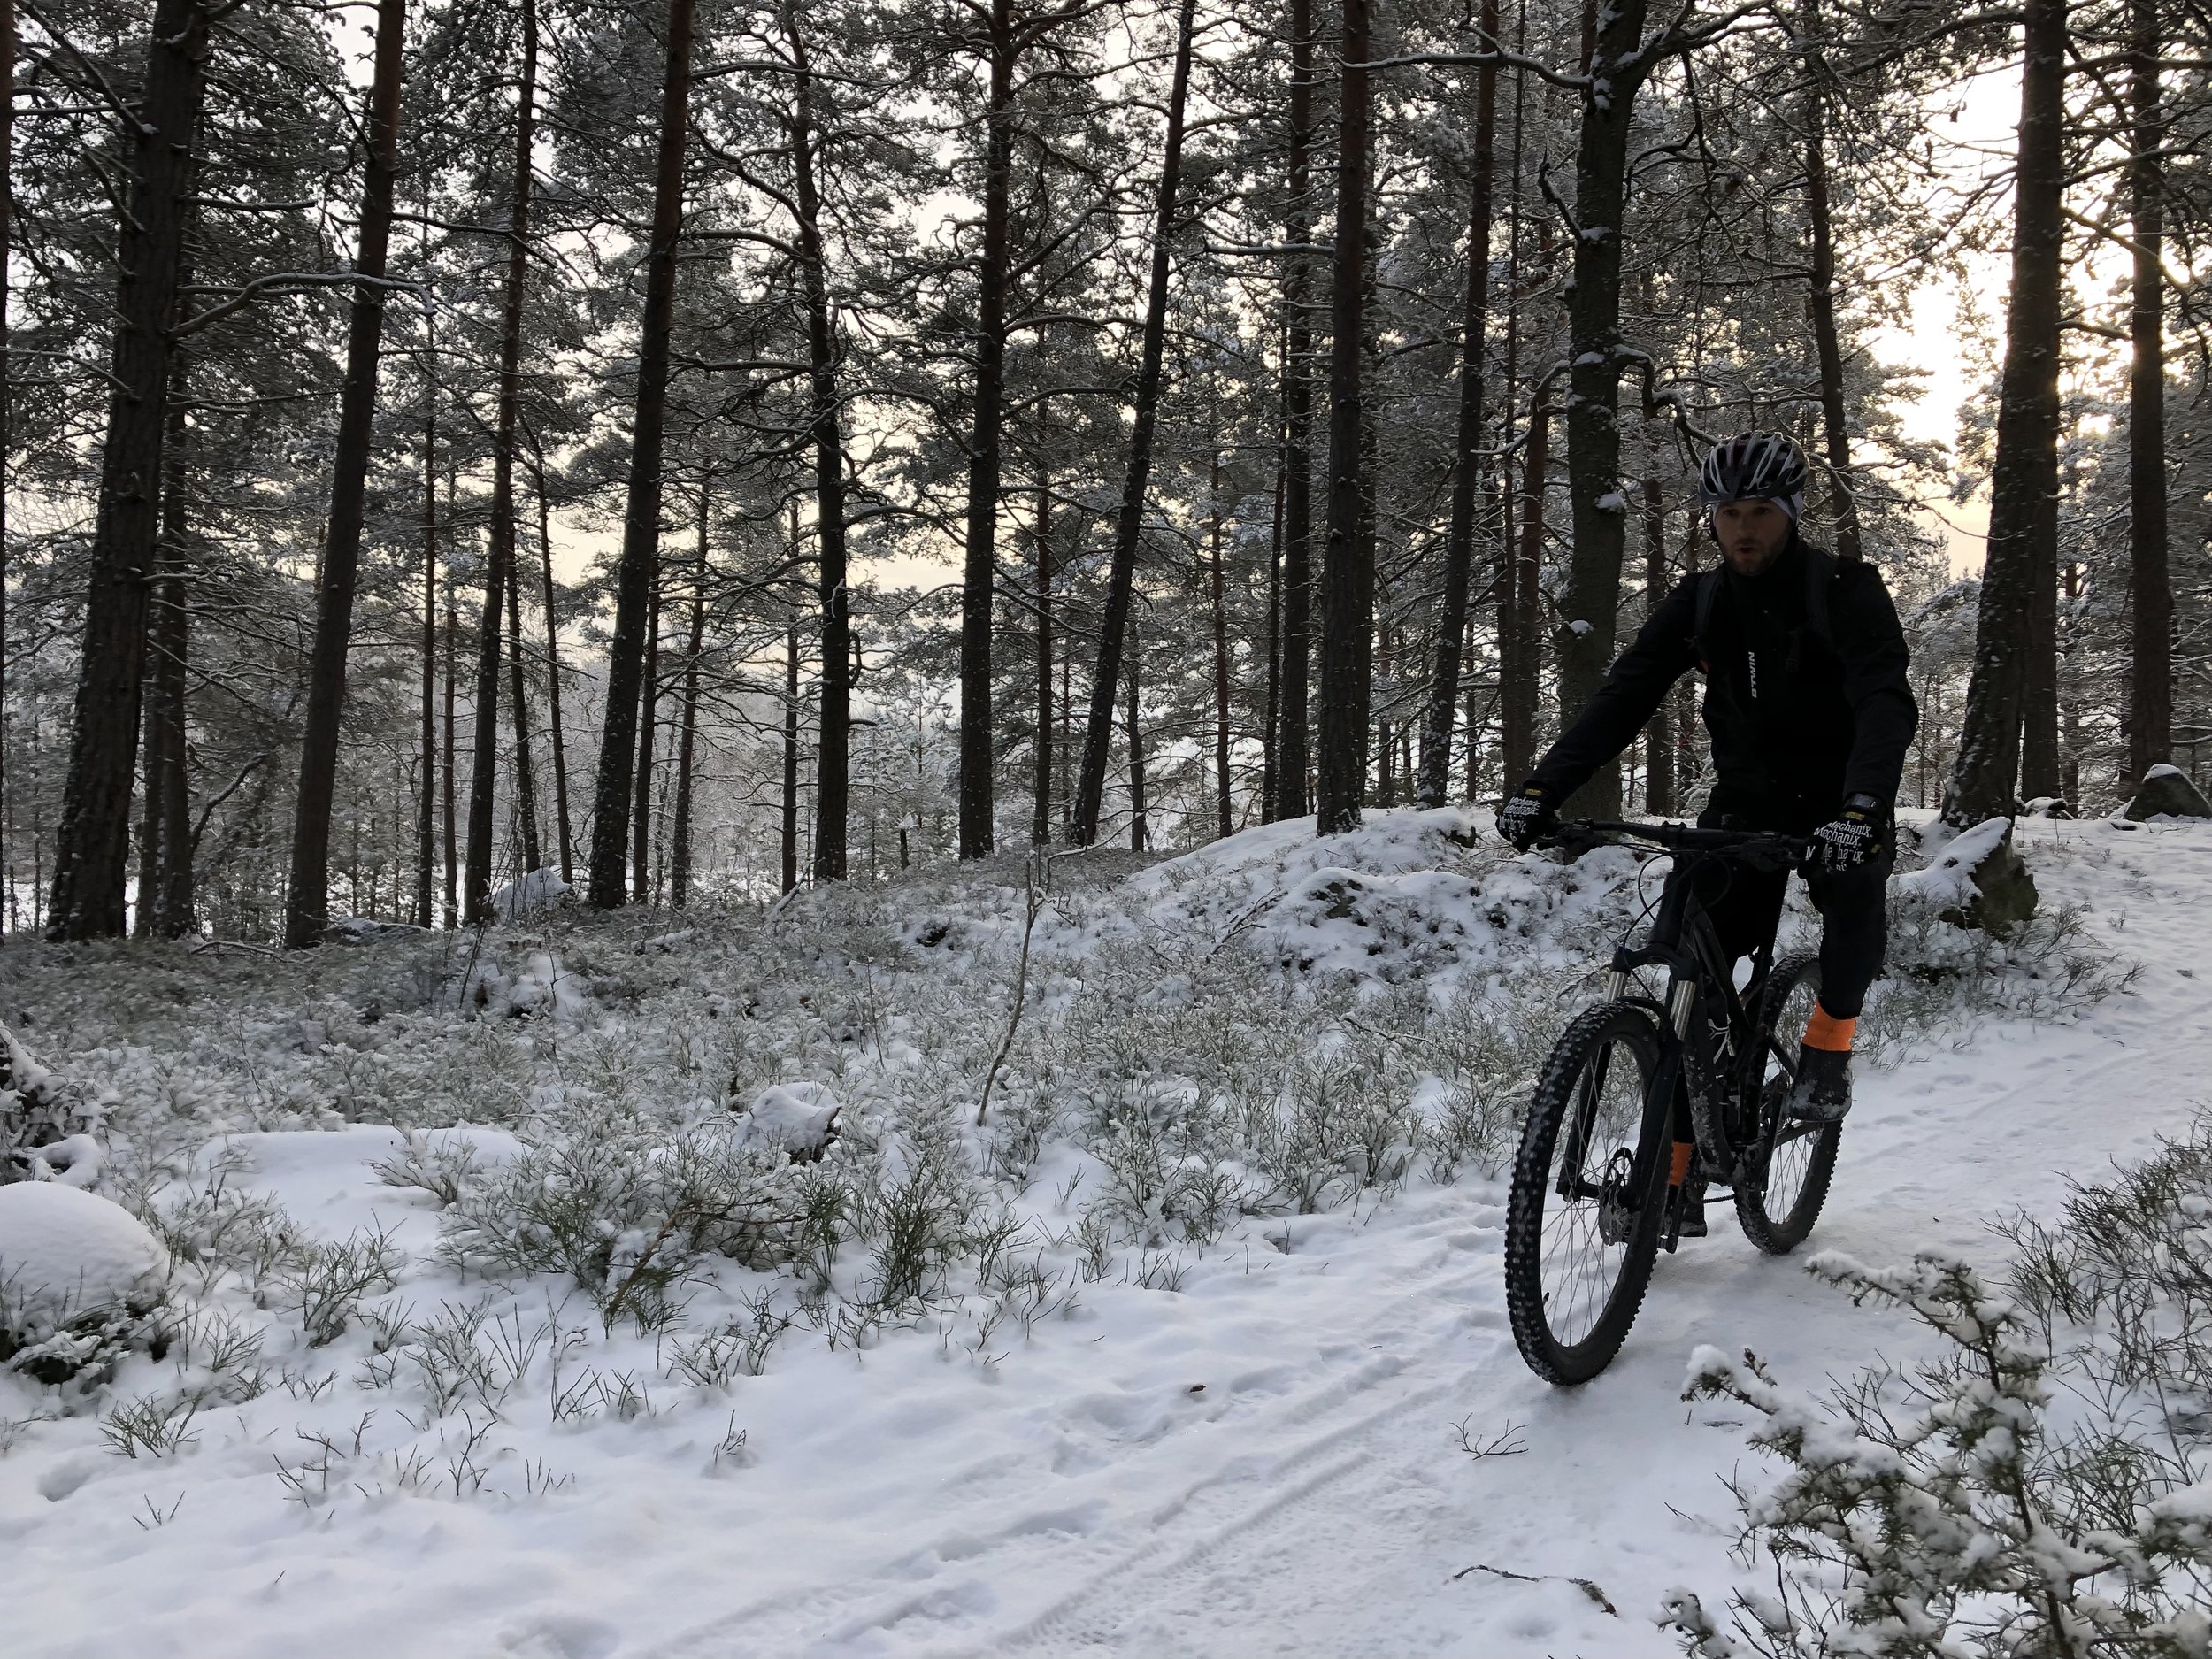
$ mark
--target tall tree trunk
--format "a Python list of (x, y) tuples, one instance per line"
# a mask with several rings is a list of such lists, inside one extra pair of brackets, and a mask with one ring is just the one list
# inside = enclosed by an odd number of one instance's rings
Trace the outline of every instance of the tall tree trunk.
[(795, 75), (792, 148), (801, 273), (807, 304), (816, 487), (818, 562), (822, 641), (813, 870), (816, 881), (841, 880), (847, 876), (852, 652), (841, 426), (837, 376), (841, 349), (829, 303), (815, 157), (818, 124), (807, 51), (795, 5), (785, 0), (784, 27), (792, 46)]
[(1034, 770), (1032, 841), (1040, 848), (1051, 842), (1054, 749), (1053, 667), (1055, 652), (1052, 577), (1052, 504), (1049, 478), (1039, 482), (1033, 535), (1035, 560), (1036, 649)]
[(568, 770), (565, 742), (556, 587), (544, 458), (534, 432), (525, 425), (533, 449), (533, 478), (539, 536), (547, 659), (549, 731), (554, 780), (561, 878), (565, 886), (574, 883), (574, 852)]
[(709, 541), (704, 484), (686, 650), (672, 845), (670, 882), (672, 906), (681, 910), (687, 904), (692, 878), (692, 819), (695, 783), (695, 741), (709, 565)]
[(639, 757), (637, 717), (645, 668), (647, 613), (657, 580), (665, 425), (679, 239), (681, 232), (695, 0), (668, 0), (666, 46), (652, 223), (646, 261), (647, 289), (642, 319), (622, 550), (618, 566), (615, 626), (609, 660), (605, 717), (595, 791), (588, 899), (596, 909), (616, 909), (626, 900), (634, 770)]
[(2036, 584), (2047, 562), (2040, 550), (2055, 534), (2064, 188), (2063, 123), (2068, 0), (2027, 0), (2010, 293), (1992, 485), (1990, 531), (1979, 600), (1973, 671), (1945, 810), (1946, 821), (1962, 827), (2014, 812)]
[(2055, 482), (2053, 498), (2045, 511), (2051, 521), (2047, 529), (2039, 527), (2035, 537), (2030, 592), (2029, 634), (2024, 687), (2020, 794), (2025, 799), (2051, 799), (2063, 794), (2059, 740), (2059, 642), (2057, 616), (2058, 570)]
[(1141, 716), (1140, 680), (1141, 652), (1138, 630), (1133, 620), (1128, 628), (1125, 668), (1127, 700), (1127, 742), (1131, 811), (1131, 849), (1141, 853), (1148, 848), (1146, 779)]
[(2082, 565), (2069, 559), (2061, 571), (2061, 592), (2073, 621), (2062, 629), (2062, 683), (2067, 689), (2063, 708), (2062, 797), (2077, 811), (2081, 802), (2080, 765), (2082, 749), (2081, 715), (2082, 701), (2074, 649), (2080, 635), (2074, 604), (2080, 597)]
[[(1521, 541), (1513, 519), (1516, 489), (1509, 459), (1502, 459), (1499, 472), (1499, 533), (1494, 595), (1497, 665), (1497, 710), (1501, 793), (1517, 787), (1528, 772), (1525, 763), (1532, 759), (1533, 704), (1523, 723), (1517, 726), (1517, 703), (1520, 680), (1519, 608)], [(1508, 242), (1506, 342), (1503, 374), (1504, 398), (1499, 423), (1501, 450), (1509, 450), (1518, 385), (1522, 328), (1523, 193), (1527, 74), (1517, 72), (1514, 85)], [(1526, 0), (1517, 6), (1516, 51), (1525, 49)], [(1475, 787), (1474, 761), (1470, 756), (1470, 789)]]
[[(1824, 137), (1817, 125), (1808, 139), (1808, 160), (1814, 234), (1811, 311), (1821, 376), (1824, 443), (1838, 552), (1849, 559), (1862, 557), (1863, 542), (1851, 458), (1839, 342), (1833, 300), (1833, 257)], [(1813, 110), (1816, 116), (1824, 107), (1816, 94)]]
[(109, 370), (111, 389), (92, 546), (69, 766), (64, 792), (48, 931), (57, 940), (119, 936), (125, 929), (127, 871), (151, 571), (158, 538), (158, 499), (172, 342), (192, 168), (191, 148), (204, 96), (209, 18), (196, 0), (157, 0), (150, 35), (145, 77), (134, 121), (122, 130), (120, 149), (133, 181), (127, 207), (119, 217), (117, 319)]
[(1232, 800), (1230, 709), (1231, 705), (1230, 657), (1225, 603), (1225, 580), (1224, 565), (1221, 451), (1217, 446), (1212, 452), (1210, 495), (1210, 593), (1213, 649), (1215, 721), (1214, 749), (1218, 836), (1225, 838), (1234, 832)]
[[(459, 853), (457, 817), (457, 711), (459, 622), (452, 559), (448, 559), (445, 579), (444, 680), (442, 700), (442, 762), (441, 780), (443, 852), (442, 887), (444, 924), (448, 931), (458, 928), (462, 922), (457, 894)], [(447, 520), (450, 523), (452, 499), (451, 474), (448, 477)]]
[(1807, 34), (1815, 44), (1807, 65), (1813, 79), (1805, 111), (1805, 161), (1812, 244), (1809, 311), (1820, 373), (1824, 435), (1837, 552), (1848, 559), (1862, 557), (1863, 544), (1852, 460), (1834, 290), (1835, 260), (1826, 142), (1826, 116), (1829, 83), (1824, 52), (1820, 49), (1822, 24), (1817, 0), (1807, 0), (1802, 14)]
[[(1397, 779), (1394, 772), (1395, 733), (1389, 713), (1392, 702), (1387, 694), (1376, 722), (1375, 743), (1376, 759), (1375, 803), (1386, 808), (1396, 804)], [(1394, 631), (1386, 626), (1380, 628), (1379, 678), (1386, 694), (1395, 689)]]
[(1268, 666), (1262, 724), (1262, 777), (1258, 805), (1261, 822), (1273, 821), (1279, 793), (1278, 767), (1282, 665), (1281, 656), (1281, 614), (1285, 472), (1279, 442), (1272, 503), (1268, 572), (1266, 651)]
[(2132, 619), (2128, 767), (2130, 783), (2139, 782), (2150, 766), (2171, 761), (2173, 597), (2168, 571), (2168, 514), (2163, 361), (2163, 165), (2158, 156), (2165, 134), (2160, 81), (2161, 30), (2156, 0), (2130, 0), (2131, 148), (2129, 179), (2134, 250), (2131, 320), (2133, 358), (2130, 379), (2130, 596)]
[(319, 945), (327, 925), (329, 839), (378, 384), (386, 298), (385, 277), (398, 165), (397, 144), (404, 58), (405, 0), (379, 0), (362, 203), (355, 270), (359, 278), (351, 303), (346, 372), (341, 392), (329, 510), (303, 722), (285, 922), (287, 949)]
[(1010, 179), (1014, 127), (1012, 104), (1017, 51), (1012, 0), (990, 0), (988, 87), (985, 127), (983, 247), (978, 273), (979, 307), (973, 416), (970, 443), (961, 627), (958, 800), (958, 855), (963, 860), (983, 857), (995, 849), (994, 739), (992, 656), (995, 586), (995, 541), (1002, 466), (1007, 303), (1010, 273)]
[[(1670, 708), (1664, 700), (1645, 729), (1647, 744), (1645, 806), (1648, 815), (1663, 816), (1677, 811), (1673, 733)], [(1655, 611), (1668, 592), (1669, 576), (1664, 534), (1664, 498), (1662, 480), (1647, 473), (1642, 487), (1646, 559), (1645, 588), (1647, 617)]]
[(417, 824), (415, 925), (427, 929), (434, 925), (434, 879), (437, 794), (440, 774), (436, 753), (437, 626), (439, 559), (439, 522), (437, 511), (435, 392), (433, 387), (425, 424), (423, 526), (424, 578), (420, 677), (420, 789)]
[(1310, 666), (1311, 657), (1311, 363), (1313, 349), (1310, 293), (1315, 64), (1312, 0), (1290, 0), (1290, 55), (1287, 251), (1284, 272), (1285, 340), (1283, 369), (1285, 415), (1280, 699), (1273, 818), (1300, 818), (1308, 809)]
[[(0, 928), (14, 926), (13, 866), (8, 856), (8, 786), (11, 780), (6, 770), (7, 584), (9, 568), (6, 460), (12, 450), (11, 357), (9, 350), (9, 264), (12, 249), (12, 203), (10, 191), (0, 188), (0, 884), (7, 890), (9, 908)], [(17, 42), (17, 21), (14, 0), (0, 0), (0, 182), (12, 178), (14, 73)]]
[(523, 869), (526, 873), (542, 867), (526, 695), (526, 678), (518, 592), (520, 573), (511, 545), (509, 572), (503, 586), (508, 629), (509, 696), (514, 747), (514, 810), (519, 820)]
[(798, 787), (799, 772), (800, 680), (800, 641), (796, 622), (787, 629), (786, 641), (786, 672), (782, 760), (782, 793), (780, 833), (781, 891), (787, 893), (796, 887), (798, 878), (799, 816)]
[[(1386, 743), (1389, 734), (1375, 726), (1376, 643), (1378, 628), (1379, 425), (1374, 402), (1363, 392), (1360, 401), (1358, 458), (1356, 470), (1358, 510), (1354, 544), (1356, 550), (1356, 600), (1357, 660), (1352, 678), (1356, 695), (1356, 721), (1360, 736), (1356, 808), (1366, 803), (1369, 771), (1367, 741), (1371, 730)], [(1371, 223), (1367, 233), (1368, 249), (1363, 265), (1361, 313), (1363, 322), (1361, 345), (1363, 388), (1372, 384), (1379, 366), (1379, 349), (1373, 325), (1379, 249)]]
[(519, 649), (518, 532), (514, 479), (520, 397), (520, 365), (534, 178), (534, 105), (537, 53), (536, 16), (534, 0), (524, 0), (519, 23), (521, 55), (503, 298), (497, 403), (493, 442), (493, 484), (471, 793), (466, 886), (469, 922), (488, 921), (493, 863), (493, 822), (496, 801), (498, 669), (503, 603), (512, 619), (517, 661), (511, 692), (517, 742), (514, 812), (522, 834), (524, 872), (536, 868), (536, 822), (530, 780)]
[[(1451, 741), (1459, 698), (1474, 551), (1480, 467), (1477, 458), (1484, 439), (1485, 361), (1493, 199), (1497, 70), (1494, 64), (1479, 69), (1470, 204), (1468, 258), (1452, 514), (1446, 544), (1442, 589), (1434, 620), (1434, 653), (1427, 717), (1423, 733), (1418, 801), (1424, 807), (1441, 807), (1448, 798)], [(1494, 50), (1500, 21), (1499, 0), (1483, 0), (1479, 27), (1485, 50)]]
[(159, 575), (151, 603), (143, 767), (146, 798), (142, 823), (136, 933), (139, 937), (177, 938), (189, 925), (188, 914), (180, 915), (167, 902), (174, 887), (189, 893), (191, 849), (174, 835), (180, 822), (188, 836), (189, 810), (186, 770), (186, 696), (188, 644), (186, 549), (188, 525), (185, 407), (187, 353), (173, 353), (167, 433), (165, 442)]
[(502, 659), (502, 626), (505, 582), (511, 562), (493, 549), (484, 558), (484, 589), (477, 645), (472, 755), (464, 876), (465, 921), (472, 926), (494, 919), (490, 899), (494, 871), (498, 739), (499, 671)]
[(1172, 240), (1178, 223), (1178, 195), (1191, 62), (1195, 0), (1180, 0), (1161, 173), (1157, 191), (1148, 298), (1138, 377), (1134, 391), (1132, 434), (1110, 571), (1071, 833), (1076, 846), (1090, 846), (1096, 839), (1125, 633), (1128, 629), (1136, 555), (1141, 539), (1161, 385)]
[[(1573, 538), (1565, 605), (1569, 628), (1558, 637), (1562, 720), (1572, 720), (1601, 687), (1613, 660), (1625, 550), (1625, 500), (1621, 488), (1618, 380), (1624, 365), (1621, 319), (1625, 187), (1634, 102), (1645, 73), (1639, 56), (1648, 7), (1646, 0), (1613, 0), (1597, 17), (1592, 63), (1610, 66), (1594, 75), (1584, 93), (1578, 152), (1573, 278), (1569, 298), (1570, 364), (1566, 426)], [(1602, 766), (1572, 800), (1573, 809), (1607, 818), (1619, 816), (1620, 780), (1617, 764)]]
[(660, 643), (662, 629), (661, 573), (657, 557), (654, 581), (649, 595), (644, 665), (641, 682), (635, 784), (633, 796), (632, 857), (631, 880), (634, 902), (649, 903), (651, 894), (651, 789), (655, 771), (660, 682)]
[(491, 530), (495, 558), (501, 562), (511, 652), (510, 687), (514, 748), (515, 809), (519, 819), (524, 873), (542, 867), (530, 739), (519, 596), (519, 515), (515, 488), (520, 397), (520, 351), (526, 291), (528, 246), (533, 199), (537, 56), (536, 0), (521, 0), (518, 25), (521, 52), (503, 310), (499, 395), (494, 438), (494, 481)]
[(1511, 597), (1509, 672), (1502, 687), (1502, 733), (1504, 787), (1511, 790), (1533, 770), (1540, 681), (1539, 581), (1544, 541), (1550, 430), (1550, 411), (1540, 403), (1532, 413), (1526, 436), (1521, 490), (1523, 518)]
[(1357, 826), (1364, 774), (1365, 698), (1360, 679), (1369, 618), (1361, 607), (1359, 546), (1364, 507), (1362, 497), (1363, 309), (1370, 172), (1370, 70), (1371, 0), (1342, 0), (1341, 59), (1330, 383), (1329, 483), (1324, 569), (1317, 784), (1317, 832), (1327, 835)]

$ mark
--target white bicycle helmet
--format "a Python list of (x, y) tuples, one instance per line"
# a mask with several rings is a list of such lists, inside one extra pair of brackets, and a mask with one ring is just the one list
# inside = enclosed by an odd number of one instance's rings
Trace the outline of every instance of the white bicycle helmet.
[(1803, 494), (1810, 469), (1801, 446), (1786, 435), (1749, 430), (1722, 442), (1706, 457), (1699, 483), (1699, 502), (1708, 509), (1747, 500), (1768, 499), (1785, 508), (1793, 521), (1801, 517)]

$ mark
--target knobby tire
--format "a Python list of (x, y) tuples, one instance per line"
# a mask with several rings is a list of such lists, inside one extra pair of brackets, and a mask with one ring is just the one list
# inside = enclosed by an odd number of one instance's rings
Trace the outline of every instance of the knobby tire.
[(1735, 1205), (1744, 1233), (1762, 1252), (1787, 1255), (1808, 1237), (1817, 1220), (1832, 1182), (1840, 1135), (1840, 1122), (1815, 1126), (1792, 1124), (1782, 1116), (1805, 1020), (1821, 985), (1817, 957), (1809, 955), (1784, 958), (1771, 972), (1759, 1016), (1760, 1031), (1770, 1041), (1763, 1066), (1754, 1165), (1735, 1188)]
[[(1540, 1074), (1517, 1157), (1509, 1204), (1505, 1245), (1506, 1297), (1517, 1346), (1532, 1371), (1554, 1384), (1576, 1385), (1601, 1373), (1616, 1356), (1637, 1316), (1650, 1279), (1664, 1216), (1669, 1163), (1666, 1146), (1643, 1147), (1646, 1134), (1671, 1141), (1671, 1113), (1646, 1110), (1662, 1056), (1659, 1032), (1648, 1010), (1617, 1001), (1584, 1011), (1562, 1033)], [(1572, 1120), (1603, 1114), (1604, 1100), (1593, 1100), (1581, 1087), (1586, 1078), (1600, 1076), (1617, 1090), (1615, 1107), (1626, 1108), (1628, 1077), (1612, 1075), (1612, 1067), (1626, 1061), (1635, 1083), (1633, 1120), (1617, 1110), (1613, 1131), (1583, 1149), (1580, 1170), (1601, 1170), (1617, 1148), (1625, 1145), (1647, 1171), (1641, 1193), (1625, 1193), (1634, 1210), (1618, 1256), (1604, 1302), (1586, 1330), (1577, 1330), (1574, 1303), (1559, 1310), (1548, 1306), (1546, 1279), (1548, 1223), (1555, 1246), (1578, 1237), (1578, 1208), (1594, 1213), (1602, 1207), (1596, 1200), (1563, 1200), (1553, 1165), (1562, 1134), (1586, 1134), (1591, 1125)]]

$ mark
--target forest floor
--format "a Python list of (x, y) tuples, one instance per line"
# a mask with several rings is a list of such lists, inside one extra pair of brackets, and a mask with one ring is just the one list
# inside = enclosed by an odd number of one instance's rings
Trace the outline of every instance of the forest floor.
[[(792, 1659), (797, 1655), (1647, 1655), (1678, 1651), (1655, 1618), (1672, 1586), (1717, 1597), (1737, 1578), (1731, 1476), (1760, 1478), (1740, 1412), (1680, 1398), (1693, 1348), (1749, 1348), (1801, 1385), (1919, 1347), (1924, 1333), (1752, 1248), (1718, 1203), (1712, 1236), (1663, 1258), (1627, 1349), (1598, 1382), (1555, 1391), (1524, 1370), (1506, 1326), (1500, 1257), (1512, 1099), (1653, 872), (1600, 853), (1578, 874), (1502, 855), (1461, 815), (1402, 812), (1315, 851), (1278, 826), (1160, 867), (1107, 870), (1033, 925), (1024, 1026), (1005, 1041), (1028, 908), (1018, 869), (913, 883), (863, 918), (827, 910), (503, 935), (495, 972), (405, 941), (324, 952), (319, 968), (157, 949), (0, 951), (0, 1001), (47, 1064), (111, 1091), (116, 1190), (193, 1261), (176, 1312), (200, 1324), (166, 1358), (128, 1358), (99, 1401), (66, 1412), (20, 1379), (0, 1378), (0, 1519), (9, 1653), (22, 1655)], [(1987, 987), (1893, 999), (1814, 1243), (1881, 1263), (1931, 1248), (2001, 1263), (2007, 1213), (2050, 1214), (2068, 1191), (2194, 1123), (2212, 1071), (2212, 827), (2031, 824), (2022, 841), (2058, 930), (2034, 953), (1980, 960)], [(628, 1087), (668, 1101), (656, 1170), (701, 1122), (840, 1104), (844, 1135), (818, 1169), (871, 1189), (803, 1294), (806, 1250), (786, 1241), (744, 1267), (704, 1258), (647, 1297), (637, 1238), (616, 1238), (595, 1285), (511, 1248), (491, 1263), (488, 1206), (579, 1180), (531, 1158), (595, 1144), (568, 1097)], [(933, 1170), (968, 1194), (910, 1296), (889, 1297), (903, 1193)], [(454, 1148), (463, 1121), (475, 1150), (442, 1198), (372, 1167)], [(777, 1002), (777, 962), (799, 983), (858, 985), (855, 1002)], [(342, 1296), (315, 1278), (345, 1243), (375, 1256)], [(174, 1432), (118, 1433), (116, 1404), (154, 1400)], [(1136, 1071), (1158, 1084), (1133, 1118), (1098, 1091)], [(978, 1084), (1004, 1048), (991, 1120), (973, 1127)], [(458, 988), (476, 1014), (403, 1014)], [(1314, 1075), (1250, 1070), (1271, 1045)]]

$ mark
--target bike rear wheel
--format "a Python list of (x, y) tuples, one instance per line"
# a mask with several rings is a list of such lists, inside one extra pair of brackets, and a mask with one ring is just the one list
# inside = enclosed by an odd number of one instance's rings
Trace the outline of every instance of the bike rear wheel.
[(1735, 1202), (1742, 1231), (1760, 1249), (1772, 1255), (1788, 1254), (1809, 1234), (1825, 1202), (1835, 1165), (1841, 1124), (1800, 1124), (1786, 1117), (1787, 1098), (1794, 1076), (1800, 1043), (1821, 988), (1817, 957), (1801, 955), (1779, 961), (1770, 976), (1759, 1020), (1767, 1042), (1757, 1094), (1758, 1122), (1744, 1178), (1736, 1185)]
[(1645, 1105), (1660, 1071), (1661, 1047), (1652, 1015), (1633, 1004), (1613, 1002), (1577, 1017), (1558, 1040), (1539, 1078), (1517, 1155), (1509, 1205), (1505, 1247), (1507, 1298), (1517, 1346), (1532, 1371), (1555, 1384), (1576, 1384), (1595, 1376), (1614, 1359), (1637, 1315), (1649, 1280), (1664, 1210), (1671, 1148), (1641, 1145), (1648, 1121), (1659, 1140), (1671, 1139), (1669, 1113), (1647, 1113)]

